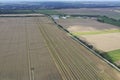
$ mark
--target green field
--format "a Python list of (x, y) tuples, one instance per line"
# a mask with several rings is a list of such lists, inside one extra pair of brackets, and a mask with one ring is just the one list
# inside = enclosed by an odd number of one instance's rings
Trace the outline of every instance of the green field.
[(110, 24), (117, 26), (119, 26), (120, 28), (120, 20), (115, 20), (115, 19), (104, 16), (100, 16), (97, 21)]
[(120, 49), (112, 51), (111, 51), (103, 55), (104, 57), (113, 62), (119, 61), (120, 59)]
[(44, 14), (51, 15), (60, 14), (58, 15), (63, 14), (54, 10), (2, 10), (1, 9), (0, 14), (26, 14), (37, 13)]
[(119, 28), (118, 30), (109, 30), (97, 31), (85, 32), (72, 32), (72, 34), (76, 36), (85, 35), (90, 35), (101, 34), (114, 33), (120, 32)]

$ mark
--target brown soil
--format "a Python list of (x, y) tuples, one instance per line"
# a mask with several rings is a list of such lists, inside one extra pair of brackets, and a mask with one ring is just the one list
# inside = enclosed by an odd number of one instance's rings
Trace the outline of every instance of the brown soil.
[[(108, 52), (109, 51), (120, 49), (120, 44), (119, 46), (120, 40), (120, 33), (108, 33), (110, 34), (105, 34), (91, 35), (82, 35), (82, 36), (84, 39), (85, 40), (90, 43), (96, 47), (98, 48), (96, 49), (100, 49), (100, 50)], [(81, 38), (81, 37), (80, 36), (80, 38)]]

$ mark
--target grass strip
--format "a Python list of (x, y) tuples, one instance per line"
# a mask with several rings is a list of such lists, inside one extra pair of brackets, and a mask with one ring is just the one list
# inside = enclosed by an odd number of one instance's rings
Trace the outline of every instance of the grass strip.
[(112, 33), (116, 33), (120, 32), (119, 28), (118, 30), (109, 30), (97, 31), (85, 32), (72, 32), (72, 34), (76, 36), (85, 35), (92, 35), (95, 34), (93, 35), (98, 34), (103, 34)]
[(119, 61), (120, 59), (120, 49), (112, 51), (111, 51), (104, 54), (103, 55), (105, 58), (113, 62)]

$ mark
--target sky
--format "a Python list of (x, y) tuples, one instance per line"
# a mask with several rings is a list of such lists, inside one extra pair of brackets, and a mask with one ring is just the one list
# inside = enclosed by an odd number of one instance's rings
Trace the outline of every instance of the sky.
[(120, 1), (120, 0), (0, 0), (0, 2), (11, 2), (16, 1), (14, 2), (19, 1)]

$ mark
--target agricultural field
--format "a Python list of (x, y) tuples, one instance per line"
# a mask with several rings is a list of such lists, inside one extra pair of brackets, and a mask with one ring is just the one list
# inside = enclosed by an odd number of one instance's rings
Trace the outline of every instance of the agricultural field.
[(65, 9), (55, 10), (57, 11), (65, 14), (74, 15), (97, 15), (106, 16), (114, 19), (118, 19), (116, 20), (120, 19), (120, 7), (115, 7), (117, 8), (87, 8), (73, 9)]
[[(91, 19), (75, 18), (72, 19), (68, 18), (70, 19), (60, 19), (56, 20), (57, 23), (61, 25), (71, 33), (76, 36), (77, 36), (83, 40), (84, 40), (98, 48), (98, 49), (106, 52), (107, 50), (107, 52), (113, 50), (120, 49), (119, 40), (120, 42), (120, 29), (119, 27), (104, 23), (101, 23), (95, 20)], [(102, 44), (103, 43), (105, 44)], [(114, 44), (111, 44), (112, 43)], [(110, 46), (111, 45), (113, 46)]]
[[(42, 36), (41, 32), (40, 32), (38, 24), (36, 24), (36, 18), (34, 17), (14, 17), (9, 18), (5, 17), (7, 18), (0, 18), (0, 80), (50, 80), (62, 80), (62, 79), (54, 63), (53, 59), (52, 59), (49, 51), (44, 42), (44, 38)], [(42, 19), (41, 17), (40, 19)]]
[[(120, 44), (119, 46), (120, 40), (120, 27), (114, 26), (109, 24), (103, 23), (101, 23), (93, 19), (89, 19), (77, 18), (69, 18), (67, 19), (60, 19), (56, 20), (57, 23), (61, 25), (71, 33), (76, 36), (80, 38), (82, 40), (88, 43), (89, 44), (93, 45), (94, 47), (100, 51), (104, 52), (108, 52), (105, 54), (103, 54), (104, 57), (111, 61), (114, 62), (114, 58), (116, 58), (116, 56), (113, 56), (111, 59), (111, 60), (107, 57), (105, 56), (109, 56), (109, 52), (113, 52), (112, 51), (120, 49)], [(119, 61), (118, 59), (115, 63)], [(120, 58), (118, 55), (117, 59), (118, 57)], [(119, 53), (117, 54), (119, 55)]]
[(112, 31), (120, 29), (119, 27), (115, 26), (109, 24), (101, 23), (93, 19), (89, 19), (77, 18), (69, 18), (67, 19), (56, 19), (56, 22), (61, 25), (72, 33), (83, 32), (90, 32), (95, 31), (93, 32), (97, 31), (101, 31), (110, 30)]
[(87, 41), (93, 45), (99, 50), (101, 50), (107, 52), (115, 50), (120, 49), (120, 44), (119, 46), (120, 40), (120, 32), (115, 32), (117, 33), (107, 33), (97, 34), (85, 35), (81, 35), (80, 38), (83, 37), (83, 40)]
[(0, 18), (0, 64), (1, 62), (0, 69), (0, 80), (119, 80), (120, 78), (120, 73), (105, 62), (96, 56), (88, 50), (81, 45), (79, 44), (70, 37), (65, 32), (61, 30), (54, 24), (50, 18), (44, 16), (38, 17), (12, 17)]

